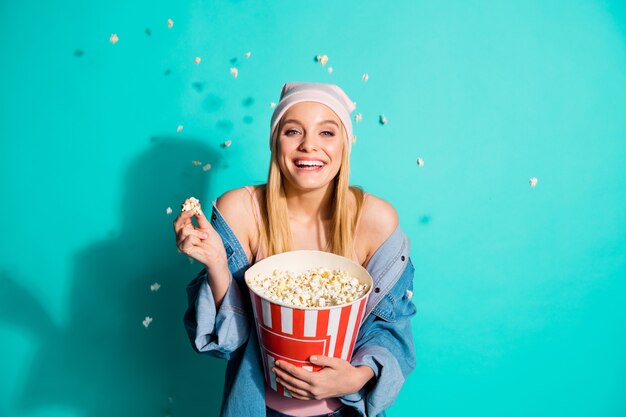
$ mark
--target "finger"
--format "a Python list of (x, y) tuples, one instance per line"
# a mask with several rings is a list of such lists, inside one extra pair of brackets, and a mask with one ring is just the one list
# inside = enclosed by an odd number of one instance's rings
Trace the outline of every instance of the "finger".
[(283, 386), (289, 393), (292, 397), (300, 399), (308, 400), (312, 398), (312, 396), (306, 391), (296, 387), (283, 380), (280, 378), (276, 378), (276, 382)]
[(310, 362), (316, 365), (324, 367), (338, 368), (344, 365), (349, 363), (343, 359), (331, 357), (319, 355), (314, 355), (309, 358)]
[(192, 225), (193, 227), (192, 221), (192, 217), (193, 213), (190, 211), (184, 211), (183, 213), (182, 211), (174, 221), (174, 229), (177, 235), (179, 233), (181, 229), (188, 225)]
[(274, 367), (272, 370), (276, 373), (277, 378), (288, 383), (292, 387), (300, 389), (307, 390), (310, 388), (310, 384), (295, 377), (284, 371), (279, 368)]
[(199, 228), (203, 229), (207, 229), (212, 228), (209, 221), (208, 220), (204, 214), (204, 212), (200, 209), (198, 214), (194, 215), (198, 223)]
[(194, 236), (201, 240), (208, 239), (209, 235), (206, 231), (202, 231), (197, 229), (190, 225), (183, 228), (177, 236), (177, 246), (185, 239), (189, 236)]
[(312, 382), (312, 374), (313, 373), (291, 364), (285, 361), (276, 361), (275, 364), (276, 366), (285, 371), (291, 375), (309, 384), (313, 383)]
[(188, 255), (192, 255), (190, 254), (195, 250), (199, 248), (200, 240), (195, 236), (188, 236), (188, 237), (184, 239), (179, 247), (182, 252)]

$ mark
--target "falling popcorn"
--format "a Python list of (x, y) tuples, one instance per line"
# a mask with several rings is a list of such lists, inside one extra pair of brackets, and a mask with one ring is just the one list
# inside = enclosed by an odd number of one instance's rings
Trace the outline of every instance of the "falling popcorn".
[(420, 167), (424, 166), (424, 162), (422, 158), (420, 157), (418, 157), (417, 160), (417, 165)]
[(352, 140), (353, 145), (355, 143), (356, 143), (357, 140), (357, 136), (355, 135), (353, 135)]
[(247, 52), (244, 54), (245, 58), (250, 58), (251, 54), (251, 52)]
[(145, 328), (147, 328), (153, 320), (151, 317), (148, 316), (147, 315), (143, 321), (143, 324)]
[(196, 57), (194, 60), (195, 64), (199, 64), (201, 62), (201, 58), (200, 57)]
[(207, 164), (202, 167), (203, 171), (209, 171), (211, 168), (211, 164)]
[(270, 102), (269, 106), (271, 107), (269, 108), (273, 108), (277, 105), (276, 104), (275, 102)]
[(159, 290), (160, 288), (160, 284), (159, 284), (155, 282), (156, 283), (151, 284), (150, 289), (154, 292)]
[(362, 76), (362, 80), (365, 82), (367, 82), (369, 77), (367, 73), (364, 73)]
[(192, 160), (192, 164), (195, 166), (198, 166), (202, 164), (201, 161), (195, 160), (193, 162)]
[(171, 207), (168, 207), (166, 210), (166, 214), (168, 214), (168, 215), (172, 213), (172, 211)]
[(387, 123), (387, 119), (385, 115), (380, 115), (379, 118), (379, 123), (383, 125), (386, 125)]
[(232, 141), (231, 140), (227, 140), (221, 145), (224, 147), (230, 147), (232, 143)]
[(183, 125), (178, 125), (177, 129), (177, 133), (178, 132), (180, 133), (183, 129)]
[(406, 292), (406, 296), (408, 300), (411, 300), (413, 296), (413, 291), (407, 289)]
[(236, 78), (238, 77), (238, 69), (234, 67), (232, 68), (230, 68), (230, 72), (233, 77)]
[(316, 60), (321, 63), (322, 67), (323, 66), (328, 62), (328, 56), (326, 55), (317, 55)]
[(115, 44), (119, 41), (118, 35), (114, 33), (110, 35), (110, 43)]
[(173, 27), (174, 23), (172, 19), (171, 18), (167, 20), (167, 25), (170, 30)]
[(327, 69), (328, 73), (332, 73), (333, 72), (333, 68), (331, 67), (330, 67)]
[(181, 210), (182, 212), (189, 211), (193, 211), (196, 215), (201, 213), (201, 206), (199, 200), (194, 197), (189, 197), (181, 206)]
[(357, 113), (354, 118), (355, 122), (359, 123), (362, 119), (362, 115), (361, 113)]
[(532, 177), (534, 178), (531, 178), (529, 182), (532, 187), (535, 187), (538, 181), (536, 177)]

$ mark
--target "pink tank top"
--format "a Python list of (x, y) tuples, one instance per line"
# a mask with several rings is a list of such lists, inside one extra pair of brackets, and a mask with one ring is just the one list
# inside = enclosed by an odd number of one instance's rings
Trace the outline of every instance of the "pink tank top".
[[(300, 416), (312, 416), (327, 413), (331, 413), (342, 407), (343, 403), (338, 398), (332, 398), (321, 400), (302, 400), (286, 397), (273, 390), (266, 384), (265, 389), (265, 400), (268, 407), (285, 414)], [(259, 204), (253, 186), (245, 186), (252, 197), (254, 204), (258, 222), (260, 218), (260, 213)], [(263, 249), (259, 243), (255, 256), (255, 263), (266, 257)], [(354, 250), (354, 259), (357, 260), (356, 250)], [(357, 227), (359, 220), (361, 219), (357, 219)], [(368, 195), (366, 192), (364, 198)]]

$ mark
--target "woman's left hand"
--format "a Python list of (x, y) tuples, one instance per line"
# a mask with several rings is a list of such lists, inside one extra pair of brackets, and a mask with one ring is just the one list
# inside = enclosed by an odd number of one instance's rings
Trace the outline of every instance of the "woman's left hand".
[(323, 356), (310, 356), (310, 362), (324, 368), (316, 372), (311, 372), (284, 361), (276, 361), (275, 366), (272, 370), (276, 373), (276, 381), (285, 387), (294, 398), (305, 400), (319, 400), (327, 398), (332, 398), (354, 393), (361, 389), (374, 375), (373, 370), (367, 366), (354, 367), (348, 362), (342, 359)]

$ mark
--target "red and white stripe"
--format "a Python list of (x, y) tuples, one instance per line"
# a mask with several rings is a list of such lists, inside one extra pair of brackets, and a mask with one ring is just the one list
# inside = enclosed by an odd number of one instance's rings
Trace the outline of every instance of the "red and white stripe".
[(275, 375), (271, 370), (276, 360), (286, 361), (312, 372), (322, 368), (313, 364), (307, 360), (312, 355), (319, 355), (340, 358), (350, 362), (359, 327), (362, 323), (367, 297), (353, 304), (326, 309), (314, 310), (308, 310), (286, 307), (271, 303), (250, 291), (261, 351), (266, 379), (272, 389), (285, 396), (291, 396), (275, 381)]

